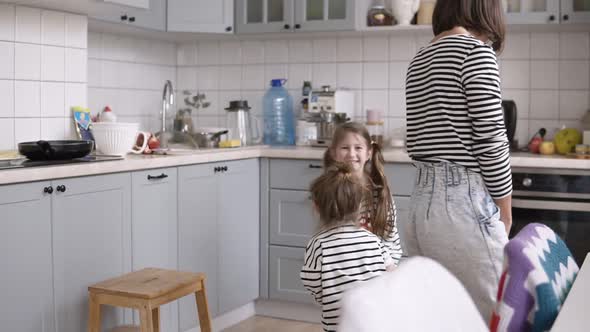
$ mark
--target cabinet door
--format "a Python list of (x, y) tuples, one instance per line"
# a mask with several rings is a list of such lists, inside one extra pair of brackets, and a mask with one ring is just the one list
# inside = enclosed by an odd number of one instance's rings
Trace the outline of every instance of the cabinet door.
[(305, 247), (310, 238), (318, 231), (319, 227), (317, 220), (313, 213), (312, 202), (310, 198), (310, 192), (306, 191), (286, 190), (281, 190), (273, 189), (270, 193), (270, 244), (300, 247)]
[(283, 300), (302, 303), (315, 303), (313, 297), (304, 287), (300, 279), (300, 272), (304, 262), (305, 248), (296, 248), (276, 246), (270, 246), (269, 255), (269, 298), (277, 300)]
[[(189, 271), (206, 273), (206, 289), (210, 313), (213, 317), (217, 315), (218, 301), (218, 277), (217, 270), (218, 266), (217, 237), (218, 230), (217, 219), (218, 190), (217, 181), (212, 164), (179, 167), (178, 172), (178, 250), (179, 269)], [(186, 331), (198, 325), (196, 314), (196, 306), (194, 297), (186, 296), (179, 301), (179, 325), (180, 331)]]
[(293, 20), (293, 0), (238, 0), (236, 3), (236, 28), (238, 33), (254, 33), (273, 32), (290, 31), (294, 29)]
[[(178, 246), (177, 207), (177, 168), (166, 168), (132, 173), (132, 267), (134, 271), (149, 267), (155, 267), (169, 269), (178, 269), (178, 263), (177, 250)], [(178, 331), (178, 302), (175, 301), (160, 307), (160, 325), (162, 331)], [(139, 316), (134, 311), (134, 321), (139, 326)]]
[(296, 30), (307, 31), (327, 31), (350, 30), (354, 30), (355, 24), (354, 0), (299, 0), (295, 2), (295, 26)]
[(233, 0), (218, 0), (214, 1), (206, 0), (168, 0), (167, 21), (167, 31), (192, 32), (215, 33), (233, 33)]
[(538, 24), (559, 23), (559, 1), (553, 0), (507, 0), (507, 6), (506, 19), (509, 24)]
[(259, 229), (260, 225), (259, 210), (259, 173), (258, 158), (241, 161), (235, 161), (223, 163), (224, 171), (218, 176), (219, 180), (218, 221), (219, 225), (218, 234), (219, 266), (218, 274), (219, 282), (219, 313), (223, 313), (246, 304), (259, 297)]
[(0, 302), (0, 320), (3, 331), (28, 332), (55, 332), (53, 304), (53, 292), (51, 258), (51, 225), (50, 194), (44, 193), (43, 189), (50, 186), (49, 182), (36, 182), (24, 184), (0, 186), (0, 237), (0, 261), (2, 265), (2, 271), (0, 275), (0, 292), (2, 296)]
[(586, 23), (590, 22), (590, 2), (586, 0), (561, 0), (561, 23)]
[(156, 30), (165, 31), (166, 27), (166, 0), (149, 0), (149, 7), (145, 9), (139, 8), (134, 8), (114, 3), (127, 2), (131, 3), (145, 0), (112, 0), (108, 3), (101, 1), (96, 2), (94, 1), (88, 4), (88, 16), (95, 19), (110, 22), (125, 24), (136, 27)]
[[(53, 241), (54, 253), (53, 258), (55, 301), (57, 321), (56, 331), (85, 331), (88, 317), (87, 287), (95, 283), (130, 272), (131, 268), (131, 177), (129, 173), (58, 180), (51, 182), (54, 189), (52, 204)], [(123, 323), (123, 310), (103, 305), (101, 313), (103, 327), (108, 328)]]

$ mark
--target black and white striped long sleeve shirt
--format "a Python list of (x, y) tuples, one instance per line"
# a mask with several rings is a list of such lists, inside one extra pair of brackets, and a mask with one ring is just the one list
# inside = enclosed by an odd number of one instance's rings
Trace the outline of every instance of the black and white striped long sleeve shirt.
[(481, 174), (488, 190), (493, 198), (502, 198), (512, 193), (512, 184), (508, 143), (501, 105), (500, 77), (495, 53), (491, 48), (472, 36), (462, 35), (452, 35), (440, 39), (421, 49), (410, 63), (406, 79), (407, 131), (407, 146), (410, 157), (416, 161), (436, 162), (445, 161), (458, 164)]
[(338, 326), (341, 298), (344, 291), (361, 283), (376, 277), (385, 272), (387, 266), (394, 264), (392, 259), (380, 238), (362, 227), (350, 224), (330, 228), (322, 231), (312, 237), (306, 248), (304, 263), (300, 276), (303, 284), (313, 295), (317, 303), (322, 306), (322, 324), (325, 331), (336, 331)]

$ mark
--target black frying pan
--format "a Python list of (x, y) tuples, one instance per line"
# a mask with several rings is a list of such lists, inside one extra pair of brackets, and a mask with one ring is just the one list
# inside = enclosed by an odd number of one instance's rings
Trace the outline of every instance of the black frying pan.
[(18, 143), (18, 147), (19, 153), (31, 160), (60, 160), (78, 158), (84, 157), (90, 153), (94, 145), (93, 141), (89, 140), (52, 140), (48, 141), (40, 140), (35, 142), (26, 142)]

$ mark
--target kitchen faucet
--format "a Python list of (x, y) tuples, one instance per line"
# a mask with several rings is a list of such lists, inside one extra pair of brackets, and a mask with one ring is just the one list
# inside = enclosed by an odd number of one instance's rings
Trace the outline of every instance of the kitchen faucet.
[(174, 104), (174, 95), (172, 83), (170, 80), (166, 80), (163, 91), (162, 105), (161, 116), (161, 127), (160, 131), (155, 136), (159, 139), (161, 148), (168, 148), (168, 142), (170, 139), (172, 134), (166, 131), (166, 117), (170, 106)]

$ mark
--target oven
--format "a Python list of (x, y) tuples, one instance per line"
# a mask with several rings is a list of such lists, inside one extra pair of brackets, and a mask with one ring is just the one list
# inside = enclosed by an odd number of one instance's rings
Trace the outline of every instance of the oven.
[(577, 263), (580, 267), (586, 255), (590, 250), (590, 170), (572, 170), (513, 168), (513, 195), (512, 202), (513, 224), (510, 234), (511, 238), (526, 225), (533, 222), (545, 224), (554, 230), (564, 241), (572, 253)]

